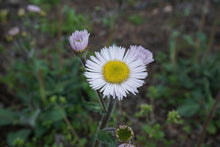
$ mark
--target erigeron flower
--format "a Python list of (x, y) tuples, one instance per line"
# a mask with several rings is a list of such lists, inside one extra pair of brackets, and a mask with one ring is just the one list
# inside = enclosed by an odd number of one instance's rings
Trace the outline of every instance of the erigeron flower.
[(117, 147), (135, 147), (135, 145), (126, 143), (122, 143), (124, 144), (121, 144)]
[(138, 92), (137, 88), (143, 85), (144, 84), (144, 80), (147, 76), (146, 67), (142, 60), (140, 59), (136, 59), (131, 50), (127, 50), (127, 53), (124, 47), (112, 46), (108, 48), (104, 48), (99, 52), (95, 52), (95, 56), (91, 56), (86, 62), (85, 67), (86, 65), (86, 70), (85, 75), (90, 84), (91, 87), (96, 90), (100, 90), (101, 93), (102, 91), (104, 98), (105, 96), (110, 97), (111, 95), (114, 99), (116, 97), (120, 100), (121, 100), (130, 92), (134, 94), (138, 93)]
[(78, 30), (73, 33), (72, 34), (69, 38), (69, 42), (71, 46), (72, 49), (76, 52), (81, 52), (85, 50), (87, 48), (89, 39), (89, 35), (90, 35), (87, 30), (79, 31)]
[(117, 140), (123, 142), (127, 142), (131, 140), (134, 136), (133, 129), (132, 131), (131, 127), (124, 125), (120, 125), (119, 128), (117, 128), (115, 133), (116, 135)]
[(29, 4), (27, 7), (27, 10), (33, 12), (40, 13), (41, 10), (39, 6), (38, 8), (38, 6)]
[(17, 27), (13, 27), (9, 29), (8, 34), (9, 36), (13, 36), (17, 35), (20, 31), (20, 29), (16, 26)]
[(133, 53), (136, 58), (136, 59), (140, 59), (142, 60), (144, 64), (148, 64), (154, 61), (153, 56), (153, 55), (150, 51), (146, 49), (141, 46), (139, 46), (131, 45), (130, 48), (131, 52), (133, 52)]

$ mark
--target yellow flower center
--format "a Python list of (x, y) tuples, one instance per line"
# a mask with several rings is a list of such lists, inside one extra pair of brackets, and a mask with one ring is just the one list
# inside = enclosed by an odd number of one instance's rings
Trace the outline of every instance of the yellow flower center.
[(103, 68), (103, 74), (106, 81), (110, 83), (115, 83), (119, 84), (126, 80), (129, 76), (130, 71), (128, 67), (124, 62), (118, 61), (110, 61), (106, 63)]

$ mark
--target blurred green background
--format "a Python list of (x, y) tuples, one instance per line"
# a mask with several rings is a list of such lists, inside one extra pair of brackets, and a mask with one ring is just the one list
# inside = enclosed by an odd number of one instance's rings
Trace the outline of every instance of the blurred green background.
[[(182, 0), (96, 0), (92, 1), (84, 0), (0, 0), (0, 126), (0, 147), (12, 146), (21, 147), (67, 147), (71, 146), (78, 147), (90, 147), (102, 112), (95, 92), (90, 88), (83, 75), (84, 70), (79, 61), (69, 46), (68, 39), (69, 35), (76, 30), (86, 29), (91, 33), (89, 42), (88, 55), (92, 54), (105, 46), (113, 44), (128, 47), (132, 45), (141, 45), (153, 52), (155, 61), (147, 67), (149, 75), (144, 86), (139, 89), (140, 93), (136, 96), (130, 95), (118, 103), (108, 126), (115, 127), (121, 124), (129, 125), (133, 128), (135, 136), (133, 142), (141, 147), (192, 147), (196, 145), (201, 130), (210, 110), (214, 103), (220, 88), (220, 0), (200, 0), (196, 1)], [(206, 136), (203, 147), (220, 147), (220, 111), (218, 105), (211, 121), (208, 126)], [(113, 138), (103, 138), (98, 139), (108, 146), (115, 146), (120, 143)], [(41, 13), (27, 11), (27, 4), (33, 4), (41, 8)]]

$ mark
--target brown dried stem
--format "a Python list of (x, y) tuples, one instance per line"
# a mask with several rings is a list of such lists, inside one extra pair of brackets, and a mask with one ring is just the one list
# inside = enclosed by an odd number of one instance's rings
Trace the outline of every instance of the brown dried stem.
[(217, 96), (216, 100), (212, 107), (206, 120), (204, 124), (200, 135), (198, 140), (197, 147), (201, 147), (203, 141), (206, 133), (206, 128), (207, 130), (208, 125), (211, 120), (214, 113), (215, 108), (216, 109), (218, 102), (219, 104), (220, 98), (220, 91)]

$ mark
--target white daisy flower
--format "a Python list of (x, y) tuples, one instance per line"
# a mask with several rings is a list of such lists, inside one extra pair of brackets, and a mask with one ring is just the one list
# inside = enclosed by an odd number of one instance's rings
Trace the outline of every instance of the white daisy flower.
[(137, 88), (143, 85), (144, 84), (144, 80), (147, 76), (146, 67), (142, 60), (136, 58), (131, 50), (127, 50), (127, 53), (124, 47), (112, 46), (108, 48), (104, 48), (99, 52), (95, 52), (95, 56), (91, 56), (86, 62), (85, 67), (86, 65), (86, 70), (85, 75), (90, 84), (91, 87), (95, 90), (100, 90), (101, 93), (102, 91), (104, 98), (105, 96), (110, 97), (111, 95), (114, 99), (116, 97), (120, 100), (121, 100), (130, 92), (134, 94), (138, 93), (138, 92)]

